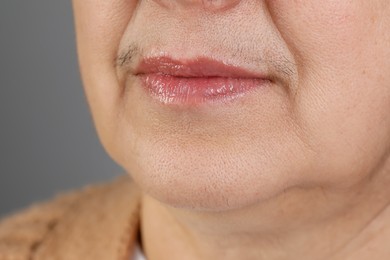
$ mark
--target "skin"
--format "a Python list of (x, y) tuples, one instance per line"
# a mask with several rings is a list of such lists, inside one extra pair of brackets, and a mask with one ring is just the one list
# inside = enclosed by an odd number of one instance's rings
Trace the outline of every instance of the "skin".
[[(144, 249), (149, 259), (210, 259), (368, 259), (386, 259), (390, 253), (385, 241), (390, 238), (389, 218), (390, 148), (390, 2), (386, 0), (324, 1), (279, 0), (261, 1), (142, 0), (73, 0), (75, 14), (80, 65), (86, 92), (98, 134), (106, 150), (133, 178), (144, 193), (141, 226)], [(270, 68), (268, 72), (274, 79), (271, 87), (257, 90), (231, 103), (184, 107), (168, 106), (151, 100), (131, 72), (142, 56), (165, 52), (175, 58), (192, 58), (202, 55), (224, 60), (255, 71)]]

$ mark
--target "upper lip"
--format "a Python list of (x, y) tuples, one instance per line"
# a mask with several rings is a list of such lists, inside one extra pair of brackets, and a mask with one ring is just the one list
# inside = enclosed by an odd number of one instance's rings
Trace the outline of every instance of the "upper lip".
[(213, 77), (240, 78), (255, 78), (266, 79), (266, 75), (253, 72), (242, 67), (232, 65), (225, 62), (219, 61), (205, 57), (199, 57), (194, 59), (182, 60), (176, 60), (167, 56), (159, 56), (155, 57), (149, 57), (141, 59), (141, 60), (134, 72), (135, 75), (152, 74), (161, 74), (176, 77), (190, 78)]

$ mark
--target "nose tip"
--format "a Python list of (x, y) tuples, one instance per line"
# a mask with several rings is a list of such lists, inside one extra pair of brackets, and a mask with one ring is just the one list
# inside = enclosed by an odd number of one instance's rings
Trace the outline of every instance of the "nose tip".
[(201, 8), (205, 10), (214, 11), (222, 11), (230, 9), (234, 7), (239, 4), (242, 0), (153, 0), (164, 6), (174, 8), (172, 7), (181, 8)]

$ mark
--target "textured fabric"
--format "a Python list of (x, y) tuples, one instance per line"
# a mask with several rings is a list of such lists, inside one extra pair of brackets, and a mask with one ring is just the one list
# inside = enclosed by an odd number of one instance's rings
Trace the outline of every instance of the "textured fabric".
[(0, 260), (86, 260), (90, 259), (97, 260), (128, 260), (133, 253), (136, 234), (138, 230), (140, 199), (140, 192), (127, 175), (110, 182), (103, 184), (90, 186), (78, 191), (59, 196), (51, 201), (33, 206), (21, 212), (8, 217), (0, 222)]

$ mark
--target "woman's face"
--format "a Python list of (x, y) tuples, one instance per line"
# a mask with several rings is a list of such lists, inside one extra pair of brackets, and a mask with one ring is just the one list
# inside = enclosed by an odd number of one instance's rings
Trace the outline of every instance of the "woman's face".
[[(143, 190), (160, 200), (174, 206), (199, 209), (224, 210), (247, 206), (278, 195), (292, 188), (321, 187), (327, 189), (347, 189), (363, 182), (366, 178), (379, 172), (389, 157), (390, 145), (390, 2), (386, 0), (323, 1), (279, 0), (266, 1), (252, 0), (241, 1), (235, 0), (208, 1), (194, 0), (74, 0), (81, 69), (87, 95), (101, 141), (111, 156), (126, 169)], [(155, 63), (167, 59), (167, 63), (197, 61), (205, 58), (235, 66), (269, 81), (226, 102), (218, 99), (192, 103), (172, 102), (154, 96), (143, 86), (143, 75), (136, 73), (142, 64)], [(145, 72), (157, 72), (164, 66), (159, 64)], [(195, 70), (204, 63), (195, 63), (191, 69)]]

